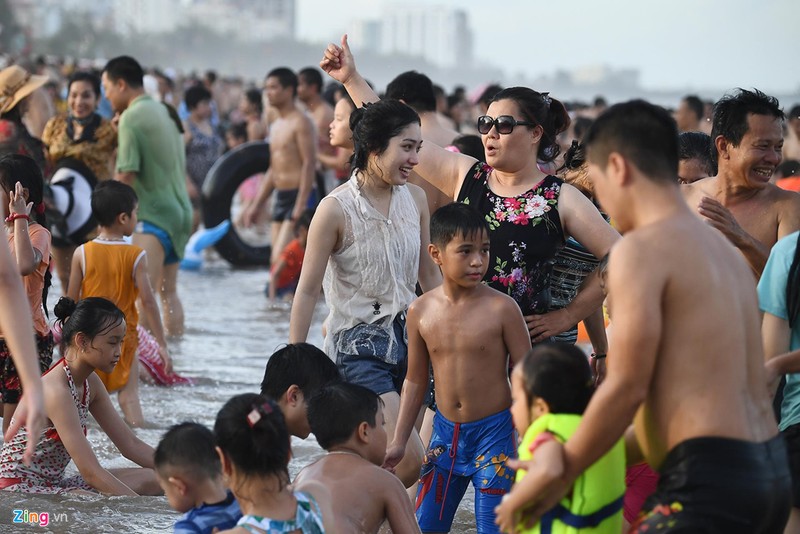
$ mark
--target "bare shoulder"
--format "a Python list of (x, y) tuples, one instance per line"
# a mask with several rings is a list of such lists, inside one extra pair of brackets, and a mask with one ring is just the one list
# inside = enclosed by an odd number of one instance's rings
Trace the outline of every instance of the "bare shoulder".
[(440, 300), (442, 291), (440, 286), (424, 293), (413, 301), (409, 307), (408, 312), (419, 319), (421, 318), (423, 314), (429, 313), (439, 300)]
[[(481, 301), (481, 305), (489, 308), (494, 313), (503, 314), (519, 312), (519, 306), (513, 298), (506, 294), (496, 290), (484, 284), (480, 284), (476, 289), (476, 297)], [(496, 317), (499, 319), (503, 319), (503, 317)]]
[[(315, 211), (313, 221), (324, 221), (325, 224), (330, 224), (335, 223), (344, 225), (344, 212), (339, 201), (334, 197), (329, 195), (321, 200)], [(334, 192), (346, 186), (342, 185), (335, 189)]]
[(788, 214), (800, 214), (800, 195), (796, 192), (783, 189), (774, 185), (771, 185), (770, 190), (770, 194), (781, 206), (781, 212)]
[(427, 206), (427, 197), (425, 192), (420, 186), (411, 183), (407, 183), (406, 186), (417, 204)]

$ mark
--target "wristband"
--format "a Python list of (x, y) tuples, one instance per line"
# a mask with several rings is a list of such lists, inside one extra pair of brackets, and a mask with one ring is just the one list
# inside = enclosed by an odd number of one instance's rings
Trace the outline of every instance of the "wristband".
[(11, 213), (5, 218), (5, 222), (7, 223), (11, 223), (16, 220), (19, 219), (24, 219), (29, 222), (30, 222), (30, 216), (26, 214), (20, 213)]
[(593, 352), (590, 357), (592, 359), (599, 360), (606, 359), (607, 355), (605, 354), (597, 354)]

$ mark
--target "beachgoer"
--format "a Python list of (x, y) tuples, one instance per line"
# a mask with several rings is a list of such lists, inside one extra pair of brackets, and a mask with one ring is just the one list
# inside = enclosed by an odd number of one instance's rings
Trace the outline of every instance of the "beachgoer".
[(220, 534), (242, 534), (284, 532), (288, 533), (317, 534), (335, 531), (329, 493), (322, 485), (313, 481), (289, 487), (290, 437), (281, 410), (275, 402), (258, 394), (241, 394), (228, 400), (217, 415), (214, 427), (215, 440), (223, 474), (239, 503), (243, 516), (235, 527)]
[(762, 272), (771, 248), (777, 240), (800, 229), (800, 196), (790, 191), (785, 191), (770, 183), (770, 179), (780, 161), (783, 142), (782, 124), (784, 117), (777, 100), (757, 90), (749, 91), (740, 89), (736, 93), (725, 96), (715, 104), (712, 137), (716, 149), (714, 153), (718, 164), (718, 174), (683, 187), (682, 191), (687, 202), (705, 220), (724, 234), (728, 239), (745, 257), (757, 278)]
[(93, 240), (80, 246), (73, 257), (72, 271), (68, 296), (74, 300), (90, 297), (102, 297), (111, 301), (125, 313), (127, 328), (119, 361), (112, 372), (108, 374), (101, 370), (96, 371), (108, 392), (119, 391), (119, 401), (125, 420), (132, 426), (142, 426), (145, 422), (139, 398), (139, 365), (136, 353), (139, 342), (137, 331), (139, 315), (136, 304), (138, 298), (143, 313), (159, 347), (158, 353), (165, 365), (165, 373), (170, 374), (171, 363), (156, 300), (148, 276), (148, 260), (146, 252), (140, 247), (128, 243), (124, 240), (133, 233), (137, 224), (138, 199), (133, 188), (121, 182), (109, 181), (99, 184), (92, 195), (92, 210), (100, 229), (99, 235)]
[[(33, 320), (36, 348), (38, 355), (39, 373), (43, 373), (51, 366), (54, 344), (53, 337), (46, 319), (44, 305), (49, 284), (50, 234), (46, 228), (43, 200), (44, 181), (38, 166), (32, 158), (16, 154), (9, 154), (0, 158), (0, 205), (8, 208), (9, 215), (5, 219), (7, 245), (17, 269), (17, 273), (22, 275), (22, 281), (27, 297), (28, 305), (15, 313), (27, 313)], [(0, 352), (2, 364), (0, 368), (0, 401), (3, 407), (3, 431), (8, 430), (11, 419), (22, 394), (20, 378), (7, 347), (0, 337)]]
[(329, 133), (330, 145), (336, 149), (334, 156), (319, 152), (316, 157), (323, 165), (336, 171), (337, 177), (346, 179), (350, 174), (350, 160), (353, 149), (352, 132), (349, 126), (349, 119), (356, 106), (345, 92), (334, 107), (334, 115), (329, 127)]
[[(317, 141), (316, 156), (318, 160), (321, 153), (330, 156), (334, 156), (336, 152), (335, 148), (331, 145), (328, 133), (328, 127), (334, 117), (334, 107), (322, 97), (323, 85), (323, 79), (318, 67), (305, 67), (298, 72), (297, 98), (302, 103), (315, 126)], [(334, 175), (318, 164), (315, 180), (319, 198), (325, 197), (326, 191), (332, 190), (338, 184), (334, 180)]]
[[(578, 190), (539, 170), (538, 161), (550, 163), (558, 156), (557, 134), (569, 125), (569, 118), (562, 104), (549, 96), (526, 88), (510, 88), (496, 94), (485, 115), (479, 121), (488, 165), (465, 155), (452, 153), (429, 142), (423, 146), (416, 172), (456, 201), (468, 202), (484, 216), (489, 217), (492, 236), (489, 267), (485, 280), (488, 285), (512, 296), (524, 314), (533, 342), (541, 341), (570, 328), (599, 307), (603, 300), (597, 277), (587, 277), (587, 284), (568, 307), (549, 313), (549, 282), (552, 260), (567, 236), (572, 236), (597, 257), (603, 257), (619, 236), (602, 218), (598, 210)], [(344, 35), (340, 46), (329, 44), (320, 66), (346, 88), (356, 104), (377, 100), (377, 96), (358, 72)]]
[(701, 122), (704, 116), (704, 103), (697, 95), (688, 95), (682, 98), (677, 109), (674, 114), (675, 119), (678, 127), (679, 132), (701, 132)]
[[(45, 407), (49, 420), (29, 466), (22, 465), (22, 453), (30, 436), (25, 432), (21, 432), (4, 444), (0, 456), (0, 489), (31, 493), (63, 493), (77, 490), (96, 491), (111, 495), (160, 495), (161, 491), (153, 469), (153, 448), (140, 440), (118, 415), (101, 381), (94, 371), (98, 369), (110, 373), (118, 361), (126, 327), (123, 313), (110, 301), (100, 298), (85, 299), (77, 304), (67, 297), (61, 297), (54, 310), (63, 330), (63, 357), (42, 378), (45, 395)], [(143, 468), (104, 469), (99, 463), (86, 436), (89, 412), (124, 456)], [(64, 478), (65, 470), (70, 461), (74, 462), (80, 475)]]
[(190, 422), (186, 422), (173, 426), (164, 434), (155, 450), (154, 461), (157, 478), (171, 507), (184, 515), (174, 523), (173, 534), (211, 534), (216, 530), (233, 528), (242, 516), (238, 502), (223, 482), (221, 464), (215, 448), (213, 432), (201, 424)]
[(256, 197), (243, 212), (242, 219), (245, 225), (251, 225), (263, 205), (274, 191), (275, 197), (272, 213), (271, 240), (271, 264), (275, 263), (283, 249), (291, 239), (294, 222), (313, 201), (316, 159), (316, 139), (313, 121), (300, 110), (296, 103), (298, 78), (290, 69), (281, 67), (270, 71), (265, 78), (264, 91), (271, 107), (277, 111), (278, 118), (270, 124), (269, 144), (270, 156), (270, 165)]
[[(181, 335), (184, 327), (184, 314), (177, 290), (178, 267), (191, 231), (192, 215), (191, 206), (186, 188), (186, 170), (184, 149), (179, 128), (165, 105), (144, 94), (142, 83), (143, 71), (138, 62), (131, 57), (121, 56), (108, 61), (102, 75), (102, 84), (115, 112), (120, 115), (118, 129), (119, 143), (115, 179), (133, 187), (140, 201), (139, 223), (133, 236), (133, 243), (147, 251), (149, 284), (160, 294), (162, 306), (162, 323), (170, 335)], [(144, 327), (154, 328), (143, 321)]]
[(679, 135), (679, 154), (678, 181), (682, 184), (689, 184), (710, 176), (715, 176), (717, 172), (717, 165), (710, 152), (715, 149), (710, 136), (701, 132), (684, 132)]
[(247, 141), (263, 141), (267, 136), (267, 128), (264, 122), (264, 113), (262, 92), (254, 88), (248, 90), (243, 94), (239, 104), (239, 110), (244, 117), (247, 127)]
[[(693, 215), (682, 198), (675, 179), (678, 160), (677, 128), (669, 112), (641, 100), (615, 105), (599, 117), (585, 137), (592, 179), (598, 200), (626, 237), (613, 248), (608, 265), (608, 290), (615, 328), (610, 347), (611, 363), (606, 379), (594, 394), (575, 433), (563, 445), (563, 475), (530, 501), (533, 517), (541, 517), (562, 499), (580, 475), (619, 441), (634, 417), (638, 443), (646, 459), (661, 475), (657, 491), (647, 501), (633, 532), (778, 532), (786, 522), (790, 506), (790, 483), (784, 443), (777, 430), (766, 389), (757, 301), (748, 266), (721, 235)], [(708, 388), (708, 376), (714, 376), (714, 388)], [(520, 467), (532, 469), (535, 460)]]
[(526, 526), (525, 508), (538, 494), (540, 485), (556, 480), (563, 475), (561, 445), (571, 437), (578, 425), (594, 390), (592, 374), (584, 353), (573, 345), (546, 344), (535, 347), (512, 372), (512, 413), (515, 426), (522, 437), (519, 447), (519, 459), (525, 461), (533, 459), (533, 472), (517, 471), (515, 485), (495, 511), (497, 515), (496, 522), (503, 532), (588, 532), (610, 534), (619, 534), (622, 530), (622, 511), (625, 488), (625, 448), (623, 440), (619, 440), (612, 448), (576, 480), (567, 498), (561, 501), (553, 512), (544, 517), (536, 529)]
[(407, 376), (404, 380), (397, 426), (383, 465), (392, 469), (402, 458), (428, 388), (430, 365), (436, 380), (436, 413), (433, 420), (433, 432), (419, 480), (416, 513), (422, 532), (448, 532), (459, 504), (470, 482), (475, 490), (475, 513), (478, 533), (498, 532), (494, 520), (494, 509), (512, 485), (511, 471), (504, 466), (507, 459), (515, 456), (516, 446), (510, 409), (511, 395), (508, 379), (509, 358), (516, 364), (530, 349), (530, 340), (521, 312), (513, 299), (480, 283), (489, 265), (489, 227), (483, 217), (469, 205), (452, 203), (437, 210), (431, 220), (431, 243), (427, 250), (444, 275), (442, 285), (416, 299), (409, 309), (407, 319), (409, 351)]
[[(355, 146), (352, 176), (348, 182), (338, 187), (325, 198), (314, 215), (299, 284), (295, 296), (289, 329), (290, 342), (306, 340), (315, 304), (322, 284), (330, 313), (326, 321), (325, 352), (336, 362), (344, 380), (368, 387), (383, 398), (389, 432), (393, 433), (400, 402), (399, 392), (405, 375), (407, 352), (404, 314), (415, 297), (414, 291), (417, 280), (424, 291), (436, 287), (441, 279), (437, 269), (424, 252), (429, 240), (428, 209), (424, 191), (406, 181), (418, 160), (417, 153), (422, 142), (418, 116), (411, 108), (395, 100), (387, 100), (353, 112), (349, 120)], [(415, 433), (409, 455), (398, 471), (401, 480), (409, 486), (417, 479), (422, 458), (422, 445)]]
[(31, 96), (35, 91), (46, 83), (48, 77), (33, 75), (18, 65), (13, 65), (0, 70), (0, 154), (6, 154), (10, 153), (24, 155), (32, 157), (39, 167), (40, 173), (45, 174), (46, 166), (43, 143), (31, 134), (23, 121), (31, 104)]
[(266, 292), (270, 299), (280, 298), (286, 300), (292, 300), (298, 283), (308, 238), (308, 233), (314, 210), (307, 210), (294, 222), (294, 230), (295, 238), (282, 251), (276, 263), (270, 266), (270, 280), (267, 285)]
[(272, 354), (267, 361), (264, 377), (261, 386), (261, 394), (275, 400), (283, 413), (289, 433), (302, 439), (306, 439), (310, 433), (307, 411), (308, 400), (327, 384), (342, 380), (337, 367), (325, 353), (318, 348), (307, 343), (296, 343), (286, 345)]
[[(94, 179), (101, 181), (109, 180), (112, 176), (112, 165), (117, 144), (117, 132), (108, 120), (96, 113), (97, 106), (101, 93), (99, 78), (91, 72), (79, 71), (70, 76), (67, 87), (68, 113), (58, 115), (49, 120), (44, 130), (42, 140), (45, 145), (47, 159), (54, 168), (68, 159), (74, 159), (83, 163), (90, 169)], [(86, 235), (78, 242), (54, 236), (52, 253), (54, 266), (61, 283), (62, 294), (67, 294), (70, 275), (71, 262), (76, 246), (86, 241)], [(82, 196), (72, 201), (84, 205), (89, 203), (91, 199)], [(80, 194), (74, 187), (70, 190)]]
[(782, 392), (779, 426), (787, 446), (792, 477), (792, 502), (793, 506), (785, 532), (797, 532), (800, 527), (800, 376), (800, 327), (798, 321), (798, 297), (800, 293), (800, 260), (798, 242), (800, 233), (796, 232), (778, 241), (772, 249), (758, 286), (759, 306), (763, 313), (762, 332), (766, 360), (767, 378), (771, 393), (775, 391), (778, 380), (786, 374), (786, 382)]
[(420, 533), (413, 509), (402, 484), (395, 476), (380, 467), (386, 451), (387, 439), (382, 403), (379, 396), (365, 387), (347, 383), (338, 383), (325, 387), (309, 400), (308, 415), (310, 426), (319, 444), (328, 454), (303, 468), (294, 480), (295, 484), (310, 480), (317, 481), (329, 490), (338, 532), (357, 532), (367, 534), (376, 534), (385, 521), (395, 533)]

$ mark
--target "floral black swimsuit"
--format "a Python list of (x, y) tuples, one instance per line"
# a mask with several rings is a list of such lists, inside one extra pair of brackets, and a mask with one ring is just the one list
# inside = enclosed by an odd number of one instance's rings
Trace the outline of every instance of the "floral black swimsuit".
[(479, 162), (468, 172), (458, 196), (458, 201), (472, 205), (479, 213), (484, 214), (490, 228), (490, 264), (484, 279), (486, 284), (511, 296), (519, 305), (524, 316), (548, 312), (550, 305), (550, 280), (555, 255), (564, 245), (564, 235), (557, 209), (562, 180), (553, 176), (547, 176), (530, 190), (515, 197), (501, 197), (492, 192), (488, 183), (488, 176), (492, 169), (487, 164)]

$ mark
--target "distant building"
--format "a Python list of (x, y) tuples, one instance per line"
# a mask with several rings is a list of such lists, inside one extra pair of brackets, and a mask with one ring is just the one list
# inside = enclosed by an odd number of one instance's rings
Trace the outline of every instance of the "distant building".
[(295, 0), (190, 0), (187, 4), (186, 17), (193, 22), (210, 27), (220, 33), (234, 35), (237, 39), (247, 42), (270, 40), (277, 38), (294, 38), (296, 23)]
[(13, 11), (17, 22), (33, 39), (45, 39), (51, 37), (61, 29), (65, 16), (72, 15), (93, 26), (102, 25), (107, 25), (111, 19), (112, 9), (112, 0), (94, 0), (90, 3), (83, 0), (9, 0), (9, 4)]

